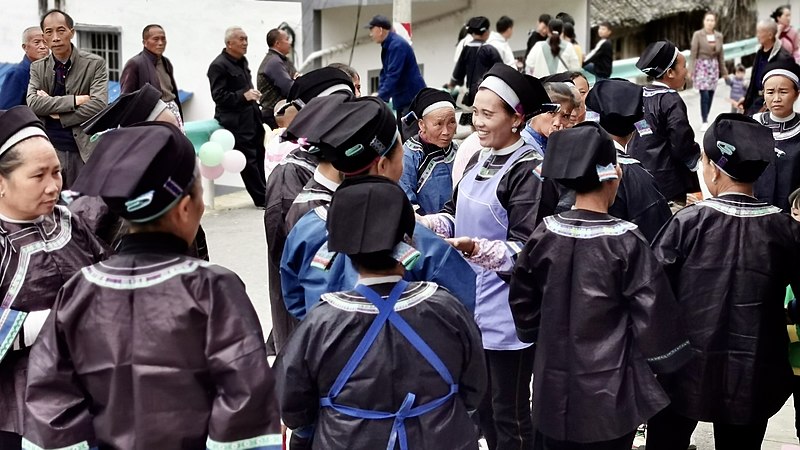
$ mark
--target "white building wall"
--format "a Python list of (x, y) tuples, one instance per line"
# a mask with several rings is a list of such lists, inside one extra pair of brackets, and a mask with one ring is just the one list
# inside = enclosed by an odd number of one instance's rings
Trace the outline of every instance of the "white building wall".
[[(458, 31), (470, 17), (481, 15), (488, 17), (492, 23), (492, 29), (499, 16), (507, 15), (515, 21), (514, 34), (510, 41), (513, 51), (525, 50), (528, 30), (535, 28), (539, 14), (548, 13), (553, 16), (561, 10), (570, 14), (576, 19), (576, 31), (582, 48), (586, 49), (588, 37), (579, 31), (587, 29), (587, 0), (547, 0), (532, 2), (528, 0), (505, 0), (501, 2), (490, 0), (473, 0), (470, 8), (463, 12), (451, 13), (469, 5), (466, 0), (413, 3), (413, 45), (418, 63), (424, 65), (424, 79), (429, 86), (438, 87), (448, 82), (454, 66), (453, 57)], [(374, 14), (383, 14), (391, 18), (391, 5), (378, 6), (366, 6), (362, 8), (360, 23), (356, 24), (356, 7), (344, 7), (327, 9), (322, 12), (321, 36), (323, 49), (345, 42), (352, 42), (354, 29), (357, 25), (362, 28)], [(381, 69), (380, 46), (370, 41), (356, 46), (351, 64), (362, 76), (362, 87), (367, 88), (367, 71)], [(323, 64), (334, 62), (349, 63), (350, 49), (323, 57)], [(358, 28), (358, 37), (368, 36), (368, 29)], [(423, 23), (426, 19), (441, 15), (445, 16), (431, 23)]]
[[(214, 107), (206, 74), (208, 65), (223, 50), (224, 30), (230, 26), (239, 25), (248, 33), (249, 45), (247, 56), (255, 82), (255, 73), (267, 49), (266, 32), (285, 21), (295, 30), (297, 37), (296, 48), (301, 48), (301, 4), (296, 2), (241, 0), (66, 0), (64, 8), (79, 25), (107, 25), (121, 28), (122, 63), (142, 50), (141, 30), (149, 23), (158, 23), (164, 27), (168, 39), (165, 55), (173, 62), (176, 81), (180, 89), (195, 93), (183, 110), (187, 121), (213, 118)], [(0, 4), (13, 4), (13, 7), (5, 7), (0, 22), (0, 61), (15, 62), (22, 58), (21, 33), (25, 28), (39, 23), (37, 2), (30, 0), (2, 0)], [(77, 44), (77, 37), (72, 41)]]

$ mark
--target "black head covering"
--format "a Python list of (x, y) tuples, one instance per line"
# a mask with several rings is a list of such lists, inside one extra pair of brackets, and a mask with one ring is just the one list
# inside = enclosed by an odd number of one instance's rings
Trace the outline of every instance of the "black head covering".
[(29, 107), (23, 105), (19, 105), (6, 110), (0, 110), (0, 157), (13, 146), (22, 141), (31, 137), (39, 136), (47, 138), (42, 123)]
[(553, 133), (548, 140), (547, 153), (542, 166), (542, 177), (551, 178), (569, 188), (579, 192), (588, 192), (598, 187), (604, 181), (618, 178), (616, 172), (616, 149), (610, 136), (596, 122), (582, 122), (574, 127)]
[[(287, 98), (287, 102), (291, 102), (295, 101), (295, 106), (299, 109), (321, 93), (327, 89), (337, 85), (346, 85), (349, 89), (349, 94), (352, 96), (355, 90), (352, 80), (348, 75), (338, 68), (330, 67), (325, 67), (313, 70), (299, 77), (294, 81)], [(299, 100), (303, 103), (300, 104), (295, 100)]]
[(81, 194), (101, 197), (113, 212), (133, 222), (149, 222), (163, 215), (181, 198), (186, 195), (194, 180), (195, 162), (195, 152), (191, 143), (176, 126), (162, 122), (147, 122), (110, 131), (101, 139), (71, 189)]
[(283, 135), (284, 139), (298, 142), (309, 147), (310, 152), (319, 154), (322, 159), (331, 162), (336, 169), (346, 174), (356, 174), (366, 169), (378, 158), (387, 154), (394, 146), (399, 137), (395, 117), (390, 108), (381, 100), (375, 97), (350, 98), (343, 96), (331, 96), (312, 99), (297, 115)]
[(86, 133), (90, 135), (119, 127), (126, 127), (138, 123), (146, 121), (160, 100), (162, 93), (147, 82), (142, 88), (136, 91), (121, 95), (117, 100), (80, 125)]
[(559, 82), (574, 83), (572, 76), (572, 72), (567, 71), (546, 76), (539, 79), (542, 84), (548, 83)]
[(416, 120), (423, 118), (423, 112), (430, 106), (440, 102), (446, 102), (453, 106), (455, 110), (455, 103), (452, 96), (447, 92), (434, 88), (426, 87), (419, 91), (410, 104), (409, 109), (413, 114), (413, 119)]
[(489, 19), (483, 16), (478, 16), (470, 18), (466, 26), (468, 33), (473, 34), (482, 34), (489, 29), (491, 25)]
[(329, 250), (350, 255), (390, 251), (403, 240), (404, 235), (413, 236), (415, 224), (415, 215), (410, 202), (400, 186), (387, 178), (379, 176), (359, 176), (361, 177), (346, 178), (334, 193), (327, 217), (328, 243)]
[(774, 140), (771, 129), (763, 126), (750, 117), (739, 114), (724, 113), (718, 116), (705, 133), (703, 141), (705, 155), (722, 170), (737, 181), (748, 183), (755, 182), (769, 164), (775, 159)]
[(384, 29), (390, 30), (392, 27), (391, 21), (387, 17), (383, 15), (375, 15), (370, 21), (364, 28), (380, 27)]
[(616, 136), (627, 136), (635, 130), (635, 124), (643, 119), (643, 87), (625, 80), (617, 79), (599, 80), (586, 96), (586, 107), (599, 115), (601, 126), (609, 133)]
[(770, 77), (778, 75), (783, 76), (789, 79), (794, 83), (796, 87), (800, 88), (800, 66), (792, 59), (788, 59), (784, 60), (776, 58), (775, 60), (767, 64), (764, 69), (764, 75), (761, 82), (765, 82)]
[(657, 79), (662, 77), (666, 72), (674, 63), (677, 59), (677, 48), (672, 42), (664, 40), (656, 42), (649, 45), (644, 51), (636, 63), (636, 67), (649, 76)]
[(543, 106), (549, 103), (550, 99), (540, 80), (532, 76), (523, 74), (503, 63), (496, 63), (484, 76), (484, 81), (481, 86), (492, 90), (492, 88), (484, 85), (490, 77), (495, 77), (501, 80), (515, 93), (519, 100), (519, 105), (511, 104), (501, 93), (493, 91), (514, 109), (523, 114), (526, 119), (544, 111)]

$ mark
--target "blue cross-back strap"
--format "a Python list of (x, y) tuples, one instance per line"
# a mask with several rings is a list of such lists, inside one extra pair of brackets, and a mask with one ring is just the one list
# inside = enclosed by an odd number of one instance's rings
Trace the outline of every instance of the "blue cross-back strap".
[[(389, 316), (394, 310), (394, 305), (402, 294), (408, 282), (401, 280), (393, 288), (385, 304), (391, 304), (390, 308), (379, 309), (379, 313), (368, 329), (358, 346), (336, 379), (328, 394), (328, 398), (332, 399), (336, 398), (341, 391), (345, 384), (362, 360), (382, 329)], [(360, 288), (365, 286), (360, 285), (355, 288), (361, 294)], [(378, 296), (375, 292), (367, 288), (373, 295)], [(380, 303), (384, 303), (379, 296)]]

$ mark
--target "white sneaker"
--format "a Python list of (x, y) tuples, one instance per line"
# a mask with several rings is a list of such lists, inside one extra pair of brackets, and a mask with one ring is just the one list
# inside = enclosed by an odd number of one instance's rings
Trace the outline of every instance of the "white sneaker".
[(647, 427), (646, 424), (641, 424), (637, 429), (634, 440), (632, 446), (632, 450), (640, 450), (645, 448), (646, 440), (646, 431)]
[(707, 122), (704, 122), (701, 127), (700, 130), (702, 132), (706, 132), (709, 126)]

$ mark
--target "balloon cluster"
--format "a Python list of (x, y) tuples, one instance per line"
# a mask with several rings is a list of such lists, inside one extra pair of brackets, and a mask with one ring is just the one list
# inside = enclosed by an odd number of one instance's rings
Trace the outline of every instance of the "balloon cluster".
[(234, 149), (235, 139), (232, 133), (225, 129), (220, 129), (213, 132), (210, 137), (209, 141), (201, 145), (198, 152), (198, 156), (200, 161), (200, 172), (203, 177), (213, 180), (219, 178), (226, 171), (233, 173), (239, 173), (245, 168), (246, 162), (245, 155), (240, 151)]

